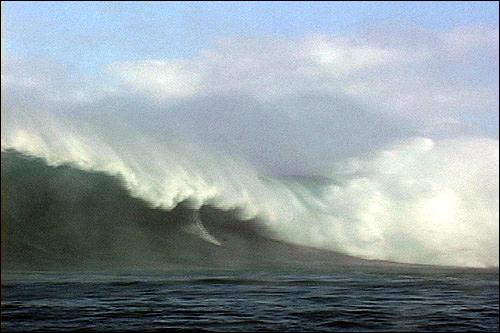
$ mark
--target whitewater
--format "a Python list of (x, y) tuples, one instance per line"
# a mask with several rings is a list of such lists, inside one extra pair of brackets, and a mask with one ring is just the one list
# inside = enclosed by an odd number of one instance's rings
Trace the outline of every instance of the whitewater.
[[(42, 158), (51, 166), (67, 165), (86, 171), (103, 172), (120, 180), (132, 197), (142, 199), (152, 207), (170, 211), (183, 202), (195, 210), (208, 205), (223, 210), (236, 210), (239, 220), (259, 219), (266, 227), (266, 237), (294, 244), (333, 251), (361, 258), (407, 263), (471, 267), (498, 267), (499, 259), (499, 147), (498, 140), (479, 137), (461, 137), (450, 139), (436, 139), (417, 137), (401, 140), (372, 153), (339, 161), (326, 170), (306, 180), (266, 175), (240, 156), (226, 154), (206, 146), (173, 137), (158, 138), (129, 124), (124, 128), (108, 122), (96, 123), (79, 122), (59, 114), (48, 114), (41, 111), (37, 114), (15, 111), (2, 116), (2, 152), (13, 149), (24, 154)], [(201, 226), (197, 232), (211, 238)], [(212, 242), (216, 247), (220, 241), (214, 238)]]

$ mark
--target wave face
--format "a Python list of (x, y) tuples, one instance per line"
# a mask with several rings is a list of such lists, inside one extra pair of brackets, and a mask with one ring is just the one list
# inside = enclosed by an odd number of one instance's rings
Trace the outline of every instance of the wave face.
[[(221, 211), (231, 211), (235, 218), (219, 224), (241, 223), (258, 220), (263, 227), (260, 232), (266, 238), (314, 248), (331, 250), (361, 258), (393, 261), (404, 263), (483, 267), (498, 266), (499, 146), (497, 140), (472, 137), (437, 141), (425, 138), (414, 138), (362, 158), (342, 161), (317, 178), (276, 178), (264, 176), (243, 160), (174, 140), (159, 141), (133, 130), (119, 130), (104, 124), (92, 126), (47, 116), (30, 117), (17, 114), (15, 120), (7, 118), (2, 125), (2, 152), (12, 150), (41, 158), (51, 167), (67, 165), (81, 170), (114, 176), (127, 191), (127, 195), (147, 203), (152, 211), (171, 211), (181, 203), (190, 209), (213, 207)], [(57, 188), (61, 195), (79, 203), (80, 197), (62, 184), (52, 183), (43, 185)], [(210, 246), (218, 246), (214, 242), (225, 242), (196, 225), (190, 235), (204, 234), (206, 239), (213, 237), (213, 242), (202, 241)], [(68, 220), (80, 218), (69, 211)], [(123, 216), (124, 229), (127, 224), (128, 216)], [(41, 191), (40, 187), (32, 187), (31, 192)], [(164, 224), (167, 229), (170, 222), (166, 218)], [(40, 208), (35, 214), (42, 214), (44, 208)]]
[(42, 159), (27, 156), (14, 151), (2, 152), (2, 198), (6, 198), (2, 205), (2, 267), (11, 270), (120, 270), (138, 269), (142, 270), (229, 269), (330, 269), (348, 266), (398, 266), (390, 263), (372, 263), (329, 251), (297, 246), (269, 239), (264, 225), (259, 220), (239, 220), (234, 211), (222, 211), (206, 206), (194, 210), (182, 202), (170, 211), (153, 208), (141, 199), (131, 197), (120, 180), (102, 173), (82, 171), (68, 166), (49, 167)]

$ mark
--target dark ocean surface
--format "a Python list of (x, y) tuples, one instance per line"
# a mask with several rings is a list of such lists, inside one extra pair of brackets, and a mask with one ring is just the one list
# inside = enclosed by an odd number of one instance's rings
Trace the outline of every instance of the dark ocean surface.
[(125, 330), (148, 331), (164, 329), (183, 330), (192, 329), (208, 331), (475, 331), (499, 331), (499, 292), (498, 271), (416, 270), (377, 270), (348, 268), (328, 273), (296, 272), (198, 271), (131, 274), (35, 273), (11, 273), (2, 275), (2, 331), (71, 330), (121, 331)]

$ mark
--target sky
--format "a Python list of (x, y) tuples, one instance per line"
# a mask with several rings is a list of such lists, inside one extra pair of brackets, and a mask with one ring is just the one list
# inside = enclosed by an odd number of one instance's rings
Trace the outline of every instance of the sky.
[(398, 22), (426, 28), (435, 31), (445, 31), (463, 26), (481, 24), (498, 24), (498, 2), (402, 2), (398, 3), (382, 2), (363, 3), (359, 2), (196, 2), (75, 2), (9, 2), (2, 2), (2, 26), (3, 32), (2, 47), (6, 52), (29, 56), (48, 56), (82, 71), (92, 71), (109, 62), (150, 58), (175, 58), (192, 56), (213, 45), (218, 38), (231, 36), (292, 38), (311, 33), (322, 33), (334, 36), (366, 29), (371, 25)]
[(257, 166), (275, 173), (309, 173), (325, 168), (337, 159), (362, 154), (394, 141), (409, 137), (451, 138), (469, 135), (498, 139), (498, 2), (136, 2), (2, 2), (2, 92), (9, 97), (1, 102), (3, 115), (19, 111), (56, 113), (85, 122), (132, 122), (140, 131), (158, 137), (170, 135), (243, 156)]

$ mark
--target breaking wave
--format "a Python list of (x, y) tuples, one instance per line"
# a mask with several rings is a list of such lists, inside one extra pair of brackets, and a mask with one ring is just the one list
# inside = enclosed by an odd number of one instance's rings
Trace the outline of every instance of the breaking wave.
[[(263, 227), (261, 234), (266, 238), (303, 246), (334, 251), (359, 258), (393, 261), (403, 263), (483, 267), (498, 267), (499, 232), (498, 228), (499, 208), (499, 140), (473, 137), (465, 137), (449, 140), (432, 140), (428, 138), (413, 138), (360, 158), (341, 161), (317, 177), (271, 177), (262, 174), (242, 159), (172, 139), (158, 140), (134, 130), (119, 130), (109, 125), (91, 125), (50, 117), (30, 117), (17, 114), (15, 120), (4, 116), (2, 127), (2, 152), (14, 151), (43, 159), (50, 167), (68, 166), (89, 172), (97, 172), (116, 177), (131, 197), (140, 199), (158, 211), (171, 211), (181, 203), (191, 209), (198, 210), (208, 207), (234, 212), (235, 218), (223, 224), (258, 220)], [(184, 230), (204, 240), (207, 246), (224, 246), (224, 240), (211, 234), (196, 217)], [(50, 183), (62, 193), (71, 196), (62, 184)]]

